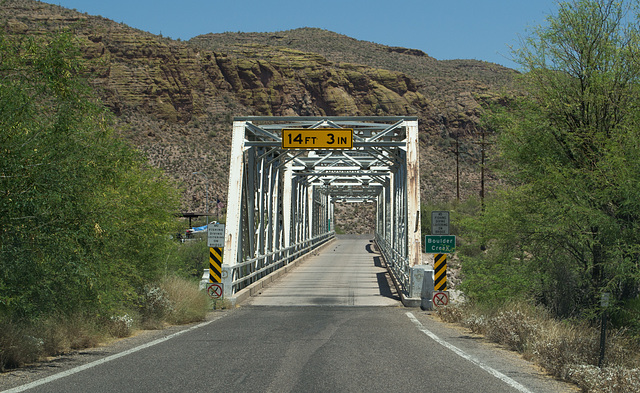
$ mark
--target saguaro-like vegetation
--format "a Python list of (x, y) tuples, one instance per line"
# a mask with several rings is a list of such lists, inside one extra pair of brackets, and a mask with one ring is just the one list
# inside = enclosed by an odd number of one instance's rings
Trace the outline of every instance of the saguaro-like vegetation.
[(50, 37), (20, 38), (0, 36), (0, 318), (32, 319), (45, 314), (85, 312), (97, 314), (110, 312), (135, 299), (137, 289), (150, 280), (157, 278), (166, 261), (164, 256), (175, 221), (173, 214), (179, 208), (176, 192), (157, 170), (151, 169), (139, 153), (113, 135), (106, 110), (91, 94), (91, 90), (81, 76), (82, 65), (71, 35), (62, 34)]
[(464, 266), (466, 275), (465, 291), (473, 300), (504, 299), (516, 296), (525, 297), (545, 305), (558, 316), (588, 315), (596, 309), (601, 292), (611, 292), (621, 305), (638, 296), (640, 277), (640, 120), (639, 112), (640, 28), (636, 12), (638, 3), (606, 0), (577, 0), (560, 3), (557, 15), (549, 16), (547, 24), (535, 30), (515, 55), (523, 68), (522, 84), (526, 95), (511, 101), (506, 109), (494, 111), (490, 124), (498, 133), (498, 150), (502, 173), (509, 184), (488, 199), (485, 214), (474, 223), (478, 244), (486, 245), (486, 252), (467, 260)]

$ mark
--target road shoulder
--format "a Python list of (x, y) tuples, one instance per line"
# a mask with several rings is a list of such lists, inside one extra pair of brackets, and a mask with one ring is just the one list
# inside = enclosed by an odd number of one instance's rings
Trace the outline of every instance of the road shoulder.
[(74, 351), (53, 357), (19, 368), (0, 373), (0, 393), (6, 390), (11, 389), (79, 367), (135, 348), (191, 328), (208, 321), (217, 319), (234, 310), (216, 310), (208, 313), (204, 321), (185, 325), (176, 325), (157, 330), (137, 330), (132, 336), (103, 343), (96, 347)]
[[(532, 392), (567, 393), (581, 392), (579, 388), (573, 384), (558, 380), (544, 371), (541, 367), (527, 360), (519, 353), (509, 350), (498, 344), (492, 342), (480, 335), (472, 333), (470, 330), (459, 325), (441, 321), (433, 311), (422, 311), (418, 309), (407, 309), (426, 329), (438, 337), (489, 368), (493, 369), (522, 385)], [(460, 361), (467, 361), (461, 357)]]

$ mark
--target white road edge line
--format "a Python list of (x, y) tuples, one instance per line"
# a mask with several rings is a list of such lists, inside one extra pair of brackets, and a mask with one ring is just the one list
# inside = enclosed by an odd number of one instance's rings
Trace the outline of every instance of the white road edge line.
[(506, 383), (512, 387), (524, 393), (533, 393), (524, 386), (512, 379), (491, 367), (486, 365), (474, 357), (466, 353), (460, 349), (445, 341), (440, 338), (426, 328), (422, 324), (411, 312), (407, 312), (406, 314), (411, 321), (415, 324), (420, 331), (441, 345), (452, 351), (461, 357), (473, 363), (490, 374)]
[(156, 345), (176, 337), (180, 335), (205, 326), (224, 317), (226, 313), (211, 320), (193, 326), (189, 328), (139, 346), (120, 353), (114, 354), (87, 364), (70, 369), (33, 382), (0, 392), (1, 393), (15, 393), (22, 392), (27, 390), (77, 373), (94, 367), (128, 355), (136, 352)]

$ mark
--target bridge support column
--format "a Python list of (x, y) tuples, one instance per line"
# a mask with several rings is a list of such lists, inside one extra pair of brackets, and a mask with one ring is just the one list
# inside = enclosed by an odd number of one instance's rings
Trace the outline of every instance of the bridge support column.
[(241, 123), (234, 122), (232, 140), (232, 146), (230, 160), (230, 173), (232, 174), (229, 179), (227, 211), (225, 230), (225, 243), (222, 270), (222, 281), (224, 289), (224, 298), (230, 298), (233, 293), (233, 267), (237, 262), (241, 252), (240, 247), (240, 241), (239, 237), (242, 232), (241, 227), (242, 206), (238, 202), (242, 200), (242, 192), (244, 171), (243, 154), (244, 127)]
[(420, 204), (420, 187), (419, 164), (418, 139), (418, 125), (417, 121), (409, 121), (406, 128), (407, 140), (407, 160), (406, 158), (407, 182), (408, 228), (407, 227), (408, 245), (408, 256), (409, 266), (421, 265), (421, 239)]
[(284, 173), (283, 194), (283, 247), (286, 249), (292, 245), (291, 236), (293, 215), (292, 217), (292, 205), (293, 201), (292, 194), (293, 189), (292, 184), (292, 164), (290, 162), (286, 164)]

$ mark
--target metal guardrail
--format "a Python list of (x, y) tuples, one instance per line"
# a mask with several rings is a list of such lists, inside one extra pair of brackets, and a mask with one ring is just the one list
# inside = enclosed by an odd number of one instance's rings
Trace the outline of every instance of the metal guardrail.
[(231, 276), (231, 293), (233, 294), (290, 263), (301, 256), (310, 252), (335, 236), (335, 232), (331, 231), (288, 247), (259, 256), (231, 266), (227, 265), (223, 265), (223, 276)]
[(408, 259), (392, 247), (390, 243), (388, 242), (377, 233), (376, 232), (375, 237), (376, 242), (379, 246), (385, 260), (391, 272), (395, 277), (397, 282), (401, 285), (401, 289), (405, 294), (405, 295), (409, 293), (410, 279), (410, 271)]

